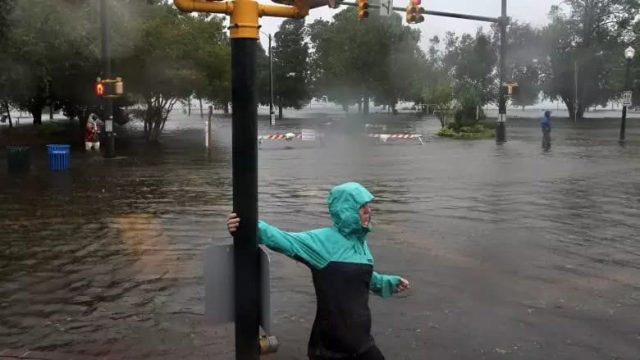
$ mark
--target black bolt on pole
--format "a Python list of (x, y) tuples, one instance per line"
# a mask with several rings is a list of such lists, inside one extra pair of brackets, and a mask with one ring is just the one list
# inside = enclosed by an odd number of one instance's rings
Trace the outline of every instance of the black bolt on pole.
[(257, 104), (256, 71), (256, 57), (257, 39), (249, 38), (231, 38), (232, 89), (232, 164), (233, 186), (233, 206), (242, 223), (234, 237), (235, 306), (235, 324), (236, 360), (257, 360), (259, 356), (259, 285), (257, 236), (258, 204), (257, 192), (258, 188)]
[[(627, 108), (627, 104), (623, 105), (621, 124), (620, 129), (619, 141), (623, 143), (626, 139), (626, 126)], [(626, 60), (625, 83), (625, 91), (630, 91), (630, 74), (631, 58)]]
[(499, 112), (496, 130), (496, 139), (497, 143), (502, 143), (506, 141), (506, 120), (507, 116), (506, 111), (506, 89), (504, 88), (506, 59), (507, 47), (507, 28), (508, 24), (507, 11), (507, 0), (502, 0), (502, 14), (500, 24), (500, 48), (499, 71)]
[[(109, 24), (107, 0), (100, 0), (101, 27), (102, 49), (102, 58), (103, 62), (104, 78), (108, 80), (112, 79), (111, 66), (111, 59), (109, 43)], [(111, 158), (115, 157), (115, 139), (113, 131), (113, 103), (112, 98), (105, 96), (103, 98), (103, 119), (105, 127), (105, 131), (104, 158)], [(112, 89), (113, 84), (108, 84), (106, 89)], [(104, 92), (107, 94), (111, 94), (110, 90)]]

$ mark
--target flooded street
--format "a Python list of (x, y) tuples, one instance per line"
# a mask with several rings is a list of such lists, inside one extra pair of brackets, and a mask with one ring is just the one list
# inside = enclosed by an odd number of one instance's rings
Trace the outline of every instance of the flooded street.
[[(370, 245), (379, 272), (403, 275), (411, 281), (412, 289), (395, 299), (371, 298), (374, 337), (388, 359), (637, 359), (640, 352), (640, 146), (640, 120), (632, 119), (628, 125), (626, 147), (617, 143), (618, 123), (586, 120), (576, 125), (563, 122), (554, 123), (551, 151), (543, 152), (537, 120), (515, 120), (507, 125), (509, 142), (498, 147), (493, 140), (457, 141), (433, 137), (439, 126), (436, 119), (374, 117), (388, 124), (389, 131), (425, 133), (423, 146), (414, 141), (376, 142), (360, 137), (365, 124), (341, 121), (340, 115), (316, 114), (306, 119), (284, 120), (275, 132), (297, 131), (310, 126), (325, 129), (324, 147), (296, 141), (266, 141), (261, 144), (259, 168), (260, 218), (284, 229), (295, 231), (330, 225), (325, 200), (328, 189), (349, 179), (361, 182), (376, 196)], [(135, 126), (131, 125), (117, 138), (118, 159), (107, 160), (74, 147), (70, 172), (52, 174), (46, 167), (45, 149), (32, 149), (32, 168), (29, 174), (6, 174), (6, 151), (0, 159), (0, 348), (21, 348), (103, 356), (115, 359), (233, 359), (233, 329), (229, 326), (211, 327), (204, 324), (203, 249), (211, 243), (230, 243), (224, 222), (231, 209), (231, 142), (229, 118), (216, 118), (213, 150), (205, 151), (202, 118), (175, 113), (158, 145), (145, 144)], [(310, 273), (303, 265), (276, 254), (272, 258), (273, 331), (282, 345), (273, 359), (303, 359), (316, 305)], [(273, 133), (262, 118), (260, 134)]]

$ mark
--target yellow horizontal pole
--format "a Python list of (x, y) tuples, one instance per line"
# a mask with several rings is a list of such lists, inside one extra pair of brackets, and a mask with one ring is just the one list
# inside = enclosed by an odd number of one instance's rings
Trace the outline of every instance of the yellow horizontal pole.
[(232, 1), (212, 1), (204, 2), (200, 0), (174, 0), (174, 4), (180, 11), (187, 12), (198, 12), (215, 13), (232, 14), (234, 6)]
[(291, 6), (279, 5), (259, 4), (260, 16), (282, 17), (287, 18), (302, 18), (308, 15), (309, 11), (309, 8)]

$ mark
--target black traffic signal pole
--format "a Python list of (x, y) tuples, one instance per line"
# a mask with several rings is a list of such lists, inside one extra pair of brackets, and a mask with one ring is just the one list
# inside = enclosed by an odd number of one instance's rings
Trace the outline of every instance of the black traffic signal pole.
[(234, 236), (235, 310), (235, 319), (236, 359), (255, 360), (259, 359), (259, 308), (259, 280), (257, 234), (258, 210), (258, 153), (256, 63), (257, 40), (249, 38), (231, 38), (232, 94), (232, 166), (233, 188), (233, 208), (241, 220), (241, 224)]
[[(627, 105), (623, 105), (622, 115), (621, 122), (619, 138), (619, 143), (624, 143), (626, 139), (626, 127), (627, 109)], [(625, 91), (629, 91), (631, 86), (630, 81), (630, 71), (631, 63), (632, 59), (626, 59), (625, 82)]]
[[(107, 0), (100, 0), (101, 30), (101, 36), (102, 58), (104, 69), (103, 77), (108, 80), (112, 78), (111, 61), (111, 57), (109, 43), (109, 29)], [(104, 158), (111, 158), (115, 157), (115, 139), (113, 131), (113, 102), (112, 98), (108, 96), (103, 96), (103, 119), (105, 123), (105, 130)], [(105, 85), (109, 87), (109, 90), (114, 85), (110, 83)], [(110, 94), (113, 92), (105, 89), (105, 94)]]
[(506, 140), (506, 121), (507, 117), (506, 106), (506, 90), (504, 86), (505, 78), (505, 71), (506, 62), (505, 62), (507, 51), (507, 28), (509, 21), (507, 14), (507, 0), (502, 0), (502, 15), (499, 22), (500, 30), (500, 48), (499, 71), (499, 114), (496, 131), (496, 141), (503, 144)]
[[(500, 47), (499, 70), (499, 78), (500, 84), (499, 89), (499, 114), (497, 122), (496, 135), (496, 142), (501, 143), (506, 142), (506, 89), (503, 87), (506, 69), (505, 68), (505, 62), (507, 51), (507, 41), (506, 36), (509, 19), (507, 16), (507, 0), (502, 0), (502, 12), (501, 17), (497, 18), (464, 14), (436, 11), (422, 9), (421, 13), (425, 15), (429, 15), (487, 22), (495, 23), (500, 26)], [(359, 6), (354, 2), (342, 2), (341, 5), (354, 6)], [(395, 11), (403, 12), (407, 9), (403, 7), (391, 7)], [(370, 4), (369, 8), (380, 8), (379, 4)]]

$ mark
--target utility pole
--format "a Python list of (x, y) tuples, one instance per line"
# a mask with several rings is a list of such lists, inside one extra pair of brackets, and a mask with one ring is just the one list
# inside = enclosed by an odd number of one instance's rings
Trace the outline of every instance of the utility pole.
[(506, 141), (506, 122), (507, 118), (506, 107), (506, 90), (504, 86), (506, 67), (507, 41), (507, 28), (509, 21), (507, 14), (507, 0), (502, 0), (502, 11), (500, 21), (500, 49), (499, 72), (499, 84), (500, 88), (499, 93), (499, 112), (496, 131), (496, 143), (502, 143)]
[(575, 123), (577, 122), (578, 110), (578, 76), (579, 78), (578, 64), (577, 60), (575, 61), (574, 62), (574, 101), (573, 122)]
[(625, 95), (629, 96), (623, 96), (623, 107), (621, 123), (619, 139), (619, 143), (624, 143), (626, 139), (626, 128), (627, 106), (631, 105), (632, 93), (631, 94), (630, 71), (631, 63), (633, 58), (635, 54), (635, 51), (632, 47), (628, 47), (625, 51), (626, 66), (625, 77)]
[(274, 96), (273, 77), (273, 65), (272, 42), (272, 35), (270, 34), (268, 35), (269, 45), (269, 76), (270, 98), (270, 125), (273, 126), (275, 125)]
[[(109, 45), (109, 34), (108, 11), (107, 0), (100, 0), (101, 28), (102, 45), (103, 77), (107, 79), (112, 79), (111, 61), (111, 57)], [(106, 96), (103, 99), (103, 118), (105, 126), (105, 135), (104, 158), (111, 158), (115, 157), (115, 136), (113, 132), (113, 101), (112, 97)]]
[[(256, 58), (257, 37), (243, 36), (232, 28), (231, 41), (232, 95), (232, 158), (233, 210), (242, 218), (243, 224), (234, 236), (235, 300), (235, 323), (236, 359), (258, 359), (259, 339), (258, 325), (259, 321), (258, 305), (259, 301), (257, 233), (258, 211), (258, 203), (257, 192), (258, 188), (257, 119)], [(243, 5), (251, 4), (249, 0), (235, 0), (235, 4), (239, 9)], [(231, 24), (239, 24), (232, 14)]]

